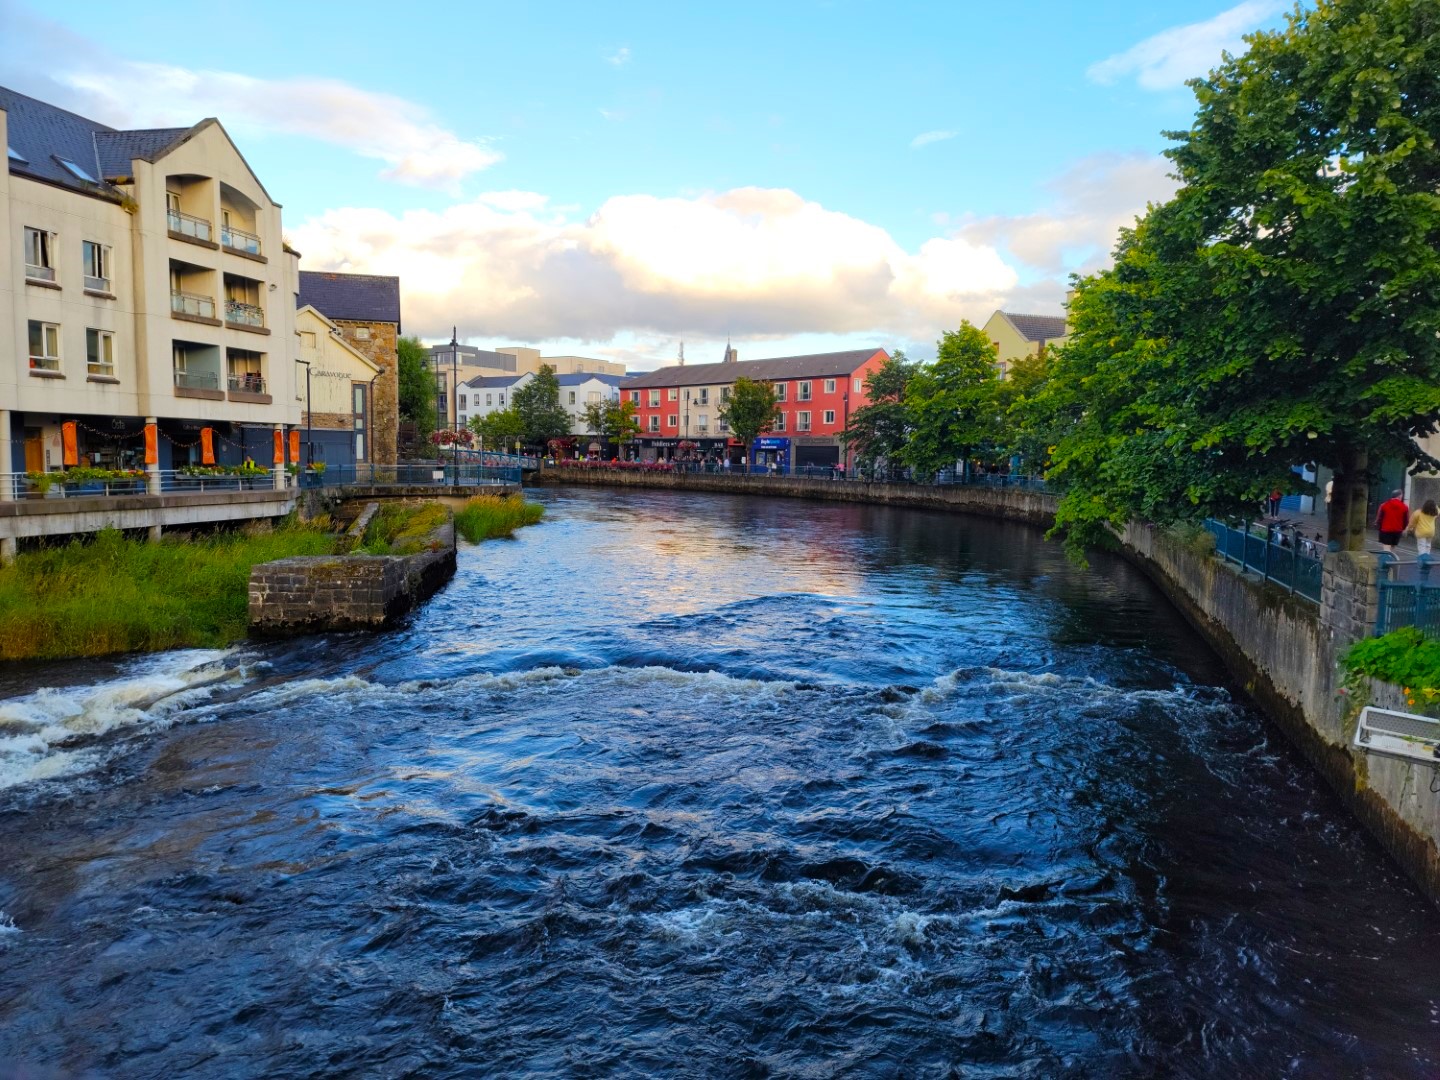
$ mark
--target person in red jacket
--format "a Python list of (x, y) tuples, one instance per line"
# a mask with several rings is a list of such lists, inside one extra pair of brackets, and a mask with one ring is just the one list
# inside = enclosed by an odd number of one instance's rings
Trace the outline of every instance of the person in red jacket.
[(1375, 522), (1380, 542), (1389, 553), (1394, 554), (1395, 548), (1408, 524), (1410, 516), (1409, 508), (1403, 500), (1403, 492), (1398, 489), (1393, 491), (1390, 499), (1381, 504), (1377, 511)]

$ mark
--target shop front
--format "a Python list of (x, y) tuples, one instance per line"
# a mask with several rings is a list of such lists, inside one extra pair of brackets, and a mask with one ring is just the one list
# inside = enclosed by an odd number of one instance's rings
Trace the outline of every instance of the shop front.
[(752, 465), (770, 469), (773, 465), (774, 471), (782, 473), (789, 472), (791, 463), (791, 439), (765, 436), (756, 439), (752, 446)]
[(811, 467), (832, 468), (838, 465), (841, 459), (841, 451), (839, 440), (832, 436), (809, 436), (795, 438), (793, 449), (794, 464), (796, 468)]

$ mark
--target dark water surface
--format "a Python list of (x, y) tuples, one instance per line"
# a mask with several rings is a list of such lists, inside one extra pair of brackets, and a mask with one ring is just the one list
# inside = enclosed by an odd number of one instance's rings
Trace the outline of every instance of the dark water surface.
[(22, 1063), (50, 1075), (253, 1077), (541, 1075), (1104, 1077), (1431, 1077), (1440, 1075), (1440, 920), (1255, 711), (1228, 692), (1218, 663), (1138, 572), (1104, 557), (1083, 573), (1027, 528), (920, 512), (681, 494), (547, 493), (548, 520), (515, 539), (463, 551), (457, 580), (402, 632), (0, 672), (0, 1074)]

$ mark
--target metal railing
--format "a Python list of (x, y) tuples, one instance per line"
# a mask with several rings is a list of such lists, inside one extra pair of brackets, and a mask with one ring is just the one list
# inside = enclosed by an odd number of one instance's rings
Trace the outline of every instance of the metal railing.
[[(748, 476), (765, 476), (819, 480), (921, 485), (901, 473), (891, 477), (873, 476), (846, 469), (841, 465), (802, 465), (784, 469), (766, 464), (739, 465), (713, 461), (674, 461), (658, 462), (625, 461), (615, 462), (553, 461), (546, 467), (587, 471), (608, 471), (625, 472), (642, 471), (741, 477)], [(957, 485), (1013, 488), (1048, 493), (1055, 492), (1042, 478), (1018, 475), (976, 474), (962, 479), (943, 473), (927, 483), (938, 486)]]
[(232, 250), (257, 255), (261, 254), (261, 240), (257, 235), (237, 228), (233, 226), (221, 224), (221, 245)]
[(181, 370), (174, 370), (174, 385), (179, 388), (192, 389), (218, 389), (218, 377), (217, 373), (201, 372), (189, 372)]
[(172, 312), (179, 314), (212, 319), (215, 318), (215, 303), (212, 297), (200, 294), (196, 294), (180, 291), (171, 291)]
[(233, 300), (226, 300), (225, 317), (227, 322), (243, 325), (261, 327), (265, 325), (263, 307)]
[(56, 275), (55, 268), (34, 264), (27, 263), (25, 265), (25, 274), (26, 278), (33, 280), (54, 282)]
[(1204, 528), (1215, 538), (1216, 554), (1228, 563), (1238, 565), (1243, 572), (1252, 572), (1294, 594), (1319, 604), (1323, 577), (1324, 543), (1305, 536), (1296, 527), (1245, 522), (1238, 527), (1213, 519), (1205, 519)]
[(217, 491), (242, 491), (273, 490), (275, 483), (273, 471), (267, 470), (242, 474), (207, 473), (204, 466), (193, 467), (200, 471), (189, 471), (184, 467), (172, 470), (163, 470), (159, 472), (161, 492), (174, 493)]
[(403, 463), (394, 465), (374, 464), (327, 464), (322, 472), (302, 468), (297, 477), (300, 486), (307, 488), (332, 488), (358, 485), (369, 486), (482, 487), (521, 483), (521, 468), (517, 465), (443, 462)]
[[(1429, 637), (1440, 638), (1440, 581), (1432, 581), (1433, 556), (1419, 555), (1414, 564), (1402, 563), (1387, 552), (1379, 556), (1378, 600), (1375, 632), (1377, 636), (1404, 627), (1416, 627)], [(1408, 575), (1413, 564), (1413, 580), (1399, 580), (1402, 574)]]
[(267, 393), (265, 380), (262, 374), (253, 372), (229, 373), (228, 380), (228, 390), (233, 391), (260, 394)]
[(109, 278), (86, 275), (84, 277), (84, 288), (91, 291), (102, 292), (110, 292), (111, 282)]
[(147, 490), (147, 478), (143, 476), (106, 480), (66, 481), (64, 473), (58, 470), (45, 472), (46, 480), (34, 480), (26, 473), (0, 473), (0, 492), (8, 493), (8, 498), (15, 500), (70, 499), (128, 494), (144, 494)]
[(188, 215), (170, 208), (167, 212), (167, 227), (169, 231), (208, 242), (212, 240), (212, 226), (208, 220)]

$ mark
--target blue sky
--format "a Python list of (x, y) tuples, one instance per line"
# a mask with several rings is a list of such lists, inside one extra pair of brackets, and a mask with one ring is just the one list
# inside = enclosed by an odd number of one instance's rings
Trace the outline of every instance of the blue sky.
[(219, 116), (285, 212), (287, 229), (311, 267), (402, 274), (407, 328), (433, 340), (458, 323), (463, 337), (482, 345), (526, 343), (623, 359), (640, 368), (669, 359), (682, 338), (695, 359), (735, 338), (743, 357), (875, 343), (927, 355), (940, 331), (996, 308), (1058, 312), (1067, 274), (1101, 262), (1118, 226), (1167, 192), (1161, 131), (1186, 126), (1194, 106), (1182, 79), (1205, 71), (1247, 31), (1280, 22), (1281, 3), (1014, 0), (1011, 4), (828, 3), (437, 5), (248, 3), (243, 9), (152, 3), (125, 12), (91, 0), (44, 6), (0, 0), (0, 82), (117, 125), (148, 126)]

